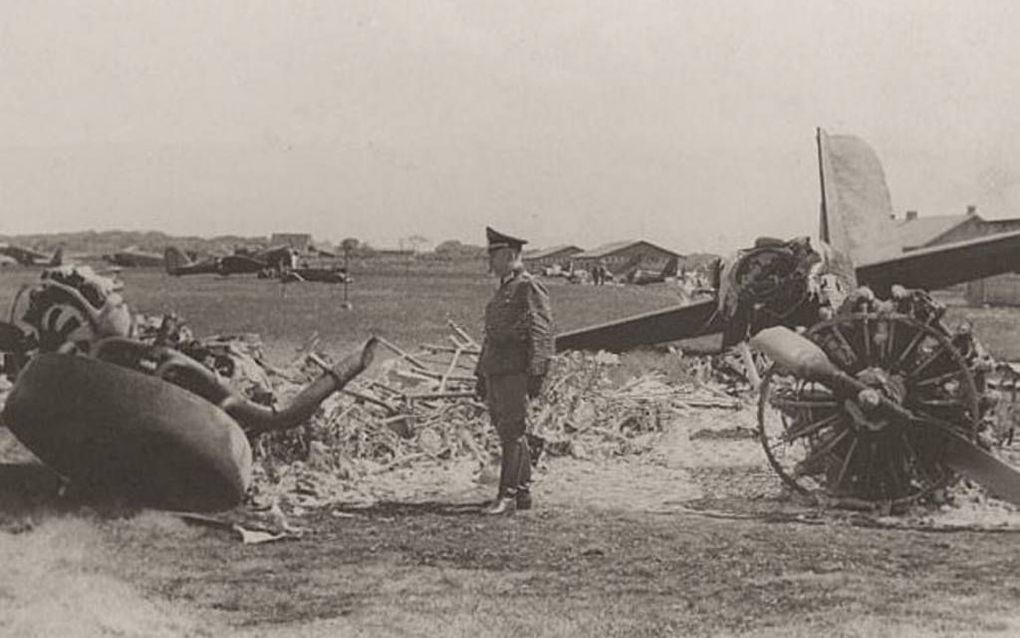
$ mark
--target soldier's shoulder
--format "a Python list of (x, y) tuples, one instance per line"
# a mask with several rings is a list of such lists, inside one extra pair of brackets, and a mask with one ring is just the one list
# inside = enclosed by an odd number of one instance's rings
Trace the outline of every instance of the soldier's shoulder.
[(517, 278), (518, 284), (524, 286), (547, 295), (547, 290), (543, 282), (536, 276), (522, 269)]

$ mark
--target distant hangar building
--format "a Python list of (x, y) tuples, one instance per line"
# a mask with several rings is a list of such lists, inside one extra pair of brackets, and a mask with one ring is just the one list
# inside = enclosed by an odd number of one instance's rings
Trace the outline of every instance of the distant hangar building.
[(572, 245), (559, 245), (543, 249), (527, 251), (521, 256), (522, 260), (529, 270), (536, 272), (540, 271), (545, 268), (557, 265), (562, 268), (566, 268), (570, 261), (577, 255), (584, 252), (582, 248)]
[(907, 211), (905, 218), (897, 223), (897, 234), (903, 251), (907, 252), (936, 245), (950, 243), (996, 233), (1005, 230), (996, 227), (996, 222), (987, 222), (978, 215), (974, 206), (968, 206), (966, 214), (926, 216), (919, 216), (916, 211)]
[(601, 260), (610, 271), (615, 273), (625, 266), (631, 264), (636, 264), (643, 268), (654, 270), (664, 268), (669, 260), (680, 257), (678, 253), (661, 247), (645, 240), (627, 240), (605, 244), (594, 249), (575, 254), (573, 258), (575, 265), (582, 268), (589, 269)]
[[(914, 211), (907, 211), (905, 219), (897, 222), (898, 238), (904, 252), (1001, 233), (1020, 230), (1020, 219), (985, 220), (978, 214), (975, 206), (968, 206), (965, 214), (933, 216), (920, 216)], [(965, 283), (967, 303), (974, 306), (989, 305), (1002, 305), (1015, 306), (1020, 305), (1020, 275), (1013, 273), (1005, 273), (995, 276)]]

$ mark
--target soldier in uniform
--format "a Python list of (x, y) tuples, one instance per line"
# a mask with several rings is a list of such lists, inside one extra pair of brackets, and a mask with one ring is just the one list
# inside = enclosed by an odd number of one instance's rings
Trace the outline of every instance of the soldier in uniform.
[(526, 435), (527, 399), (537, 397), (541, 391), (553, 351), (552, 317), (547, 292), (543, 285), (525, 270), (520, 261), (520, 251), (526, 241), (500, 233), (487, 226), (488, 253), (490, 270), (499, 280), (499, 287), (486, 308), (484, 338), (476, 372), (479, 396), (486, 401), (491, 419), (501, 442), (501, 463), (499, 489), (496, 500), (485, 511), (489, 514), (507, 514), (531, 508), (531, 460)]

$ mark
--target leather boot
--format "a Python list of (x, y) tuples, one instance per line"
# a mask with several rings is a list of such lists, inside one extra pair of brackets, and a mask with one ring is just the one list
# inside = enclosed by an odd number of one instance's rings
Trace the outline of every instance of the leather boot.
[(488, 515), (499, 515), (512, 514), (516, 509), (516, 487), (519, 462), (519, 446), (514, 442), (504, 442), (502, 446), (499, 490), (496, 500), (483, 511)]
[(530, 491), (521, 491), (519, 490), (516, 495), (515, 506), (517, 511), (526, 511), (532, 509), (533, 505), (533, 499)]
[(486, 515), (490, 515), (494, 516), (501, 515), (511, 515), (517, 510), (517, 503), (515, 495), (505, 495), (499, 497), (482, 512)]

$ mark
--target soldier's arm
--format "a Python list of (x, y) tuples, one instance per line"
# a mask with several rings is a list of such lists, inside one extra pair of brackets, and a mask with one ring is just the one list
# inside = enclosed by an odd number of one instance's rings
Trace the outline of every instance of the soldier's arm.
[(527, 317), (528, 369), (528, 374), (532, 376), (544, 376), (548, 370), (549, 361), (553, 355), (553, 329), (551, 307), (546, 288), (537, 280), (528, 281), (526, 292)]
[(483, 337), (482, 342), (474, 371), (475, 379), (476, 377), (475, 394), (476, 398), (482, 401), (486, 400), (488, 394), (488, 390), (485, 376), (482, 370), (482, 364), (487, 342), (487, 338)]

